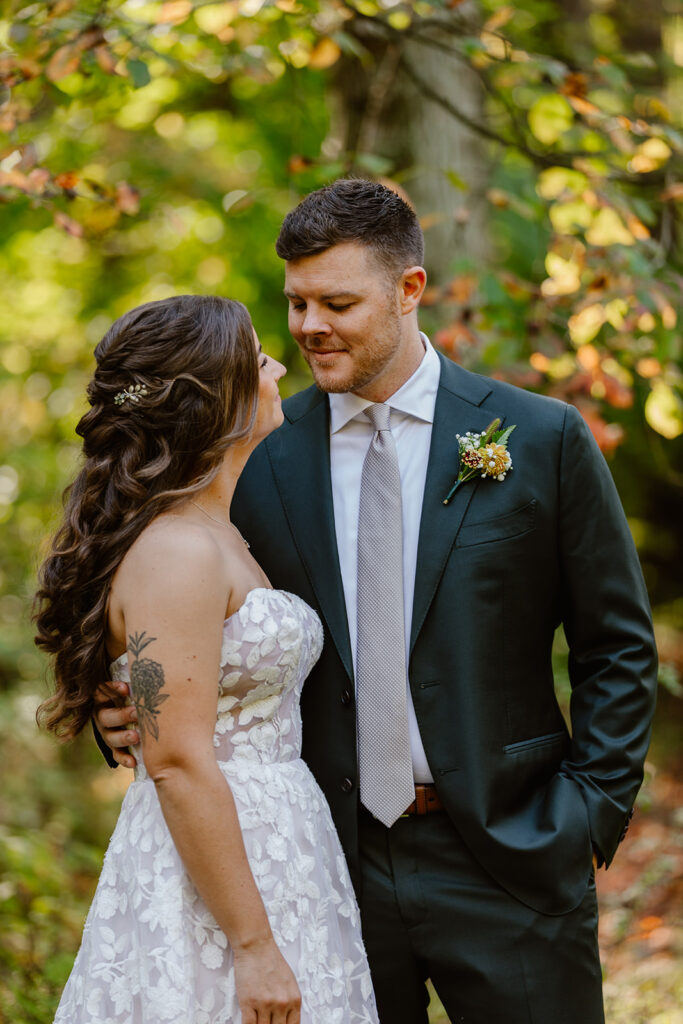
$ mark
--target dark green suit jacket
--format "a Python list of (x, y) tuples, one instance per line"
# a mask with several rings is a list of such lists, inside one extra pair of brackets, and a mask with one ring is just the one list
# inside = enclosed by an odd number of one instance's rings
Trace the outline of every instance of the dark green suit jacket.
[[(501, 885), (523, 902), (549, 915), (567, 912), (581, 902), (590, 876), (592, 849), (608, 864), (621, 838), (641, 780), (656, 692), (656, 657), (647, 597), (634, 545), (609, 471), (579, 413), (572, 407), (469, 372), (443, 358), (420, 527), (410, 649), (409, 678), (418, 724), (436, 786), (450, 817), (474, 856)], [(327, 796), (354, 879), (358, 880), (358, 787), (353, 669), (334, 527), (329, 454), (329, 408), (326, 396), (313, 387), (284, 402), (285, 423), (255, 450), (238, 485), (231, 514), (274, 586), (299, 594), (319, 612), (326, 633), (323, 655), (305, 685), (302, 704), (304, 756)], [(442, 503), (458, 472), (457, 433), (482, 430), (496, 417), (516, 427), (508, 444), (514, 467), (504, 481), (477, 478), (460, 487), (449, 507)], [(562, 622), (570, 645), (571, 736), (556, 701), (551, 661), (553, 634)]]

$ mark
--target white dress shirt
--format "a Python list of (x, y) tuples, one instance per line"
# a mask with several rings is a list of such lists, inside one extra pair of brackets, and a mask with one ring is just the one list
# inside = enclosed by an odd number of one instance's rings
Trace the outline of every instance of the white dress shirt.
[[(396, 445), (401, 482), (403, 529), (403, 597), (407, 664), (409, 649), (420, 521), (437, 391), (440, 377), (440, 362), (426, 335), (421, 334), (426, 353), (413, 375), (385, 403), (391, 407), (391, 429)], [(363, 463), (374, 431), (363, 410), (373, 403), (350, 392), (329, 395), (330, 409), (330, 452), (334, 518), (353, 660), (355, 671), (357, 636), (357, 548), (360, 489)], [(415, 782), (433, 782), (419, 732), (410, 690), (408, 686), (408, 711), (412, 760)]]

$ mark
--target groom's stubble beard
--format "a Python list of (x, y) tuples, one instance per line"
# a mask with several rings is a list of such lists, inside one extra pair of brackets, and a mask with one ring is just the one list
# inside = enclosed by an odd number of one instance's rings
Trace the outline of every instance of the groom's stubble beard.
[(303, 347), (302, 352), (311, 370), (316, 386), (325, 393), (344, 393), (361, 391), (369, 385), (388, 367), (399, 351), (401, 344), (402, 317), (393, 293), (381, 314), (381, 320), (375, 335), (355, 342), (351, 350), (350, 365), (347, 372), (343, 374), (316, 365), (310, 354), (315, 351), (315, 346)]

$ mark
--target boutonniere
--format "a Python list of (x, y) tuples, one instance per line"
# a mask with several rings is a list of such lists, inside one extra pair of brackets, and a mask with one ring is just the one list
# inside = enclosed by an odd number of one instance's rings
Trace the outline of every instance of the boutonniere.
[(481, 433), (467, 432), (464, 436), (456, 435), (459, 446), (460, 463), (461, 469), (455, 482), (442, 504), (448, 505), (459, 486), (478, 475), (482, 477), (489, 477), (500, 481), (504, 480), (507, 472), (513, 468), (511, 458), (507, 448), (507, 442), (516, 425), (512, 425), (504, 430), (499, 430), (501, 420), (497, 418)]

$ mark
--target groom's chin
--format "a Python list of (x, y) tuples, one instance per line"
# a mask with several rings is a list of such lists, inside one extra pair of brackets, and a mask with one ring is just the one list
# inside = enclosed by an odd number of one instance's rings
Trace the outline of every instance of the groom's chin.
[(316, 385), (318, 389), (326, 393), (344, 393), (352, 389), (353, 383), (346, 377), (338, 373), (318, 367), (314, 367), (309, 363), (310, 368)]

